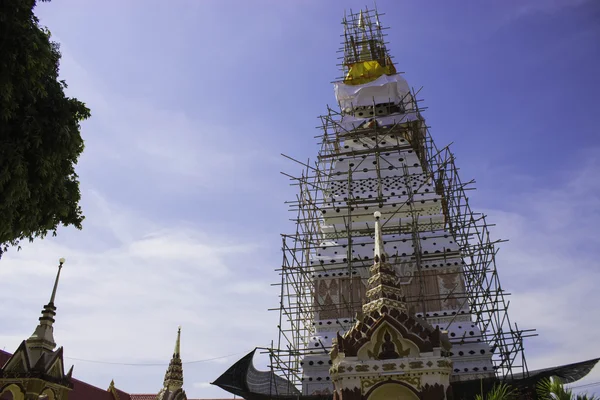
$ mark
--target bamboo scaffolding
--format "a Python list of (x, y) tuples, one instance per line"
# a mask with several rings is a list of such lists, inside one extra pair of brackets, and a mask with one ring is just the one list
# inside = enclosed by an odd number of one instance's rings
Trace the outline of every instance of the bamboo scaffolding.
[[(273, 284), (280, 287), (278, 307), (271, 309), (280, 313), (278, 343), (264, 350), (270, 357), (272, 370), (299, 386), (302, 381), (302, 358), (317, 351), (308, 344), (323, 322), (315, 323), (315, 315), (325, 306), (344, 310), (350, 316), (325, 322), (346, 329), (356, 321), (351, 311), (360, 309), (361, 299), (354, 298), (352, 287), (362, 271), (372, 265), (372, 257), (357, 258), (352, 251), (358, 246), (374, 245), (372, 226), (360, 221), (379, 209), (384, 209), (389, 217), (399, 219), (399, 225), (383, 223), (383, 235), (399, 235), (385, 241), (393, 245), (411, 241), (413, 253), (390, 254), (391, 262), (413, 262), (416, 271), (412, 277), (420, 286), (417, 294), (407, 294), (406, 301), (418, 310), (416, 315), (431, 321), (444, 320), (447, 326), (457, 320), (467, 318), (479, 327), (481, 334), (448, 338), (454, 344), (487, 342), (493, 350), (492, 360), (497, 376), (507, 378), (528, 373), (524, 352), (523, 339), (535, 336), (535, 330), (520, 330), (508, 317), (509, 295), (501, 286), (496, 265), (496, 257), (501, 240), (491, 240), (486, 216), (472, 211), (466, 192), (474, 189), (474, 180), (462, 181), (449, 145), (441, 148), (437, 147), (422, 116), (421, 99), (417, 99), (419, 91), (413, 91), (405, 96), (405, 118), (389, 127), (364, 126), (347, 129), (342, 124), (343, 112), (328, 107), (327, 113), (320, 117), (319, 149), (316, 161), (303, 162), (284, 156), (303, 168), (299, 176), (283, 173), (299, 191), (295, 199), (286, 203), (294, 216), (295, 232), (282, 235), (282, 265), (275, 269), (281, 281)], [(366, 9), (359, 13), (348, 13), (343, 20), (344, 27), (341, 69), (344, 77), (348, 73), (349, 65), (361, 59), (361, 51), (368, 46), (372, 55), (389, 60), (378, 11)], [(327, 305), (317, 300), (314, 280), (334, 273), (349, 280), (349, 296)], [(437, 277), (456, 274), (448, 268), (460, 268), (465, 288), (454, 287), (449, 293), (427, 294), (424, 285), (425, 274), (433, 274)], [(425, 254), (421, 242), (449, 236), (456, 242), (458, 250), (444, 249), (440, 254)], [(328, 264), (314, 261), (324, 241), (337, 241), (334, 247), (346, 256)], [(406, 190), (395, 193), (384, 189), (382, 172), (395, 169)], [(417, 167), (404, 164), (399, 170), (390, 160), (408, 153), (416, 155), (421, 162)], [(428, 303), (446, 301), (450, 296), (461, 304), (456, 311), (432, 310)], [(358, 184), (372, 184), (377, 195), (372, 198), (362, 198), (354, 192)], [(331, 209), (342, 222), (328, 227), (333, 231), (324, 233), (325, 223), (324, 213)], [(334, 197), (330, 185), (332, 181), (344, 182), (344, 195)], [(344, 175), (335, 175), (335, 164), (342, 161), (348, 161), (348, 168)], [(440, 210), (441, 219), (427, 218), (420, 215), (430, 208)], [(434, 193), (441, 198), (441, 204), (435, 199), (420, 199), (428, 193)], [(318, 351), (326, 354), (329, 350), (321, 341)], [(347, 141), (364, 146), (359, 150), (349, 147)], [(369, 180), (358, 176), (362, 173), (373, 173)], [(366, 23), (367, 31), (360, 26)]]

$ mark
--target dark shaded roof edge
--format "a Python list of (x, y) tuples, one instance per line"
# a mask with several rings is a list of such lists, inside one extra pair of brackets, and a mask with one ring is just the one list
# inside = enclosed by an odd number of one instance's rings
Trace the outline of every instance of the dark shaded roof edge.
[[(268, 395), (261, 393), (252, 392), (249, 388), (247, 380), (247, 372), (252, 365), (252, 361), (256, 348), (255, 349), (237, 361), (211, 384), (215, 385), (228, 392), (248, 400), (257, 400), (276, 399), (281, 400), (294, 399), (317, 400), (330, 399), (332, 395), (316, 396), (303, 395), (299, 396), (279, 395)], [(579, 362), (530, 371), (526, 377), (521, 374), (503, 380), (506, 382), (517, 387), (534, 387), (539, 380), (550, 377), (556, 377), (560, 378), (562, 382), (566, 384), (575, 382), (585, 377), (596, 365), (600, 360), (600, 358), (596, 358)], [(481, 380), (476, 380), (452, 382), (452, 386), (456, 392), (468, 392), (472, 389), (477, 389), (481, 384)], [(489, 383), (493, 385), (493, 382), (502, 381), (502, 378), (491, 378)]]

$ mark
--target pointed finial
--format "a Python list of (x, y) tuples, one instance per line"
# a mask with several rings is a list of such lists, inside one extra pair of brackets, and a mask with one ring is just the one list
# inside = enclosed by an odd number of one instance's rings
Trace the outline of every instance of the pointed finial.
[(361, 10), (359, 14), (359, 18), (358, 27), (364, 30), (366, 30), (366, 24), (364, 18), (363, 11)]
[(178, 358), (180, 354), (180, 342), (181, 330), (181, 326), (178, 326), (178, 329), (177, 338), (174, 351), (174, 356), (175, 354)]
[(375, 237), (374, 256), (375, 262), (385, 262), (387, 256), (385, 252), (383, 240), (382, 235), (382, 229), (380, 219), (382, 214), (378, 211), (374, 213), (375, 221)]
[(164, 387), (172, 391), (179, 389), (183, 386), (183, 373), (182, 362), (180, 356), (180, 347), (181, 325), (178, 328), (177, 338), (176, 342), (173, 356), (170, 362), (164, 378)]
[(358, 25), (359, 29), (362, 29), (361, 48), (359, 56), (361, 61), (366, 61), (370, 59), (370, 52), (367, 37), (367, 25), (365, 21), (365, 17), (362, 10), (360, 12)]
[(65, 258), (60, 258), (59, 261), (58, 272), (55, 281), (54, 285), (49, 304), (53, 304), (55, 299), (56, 294), (61, 271), (62, 267), (65, 262)]

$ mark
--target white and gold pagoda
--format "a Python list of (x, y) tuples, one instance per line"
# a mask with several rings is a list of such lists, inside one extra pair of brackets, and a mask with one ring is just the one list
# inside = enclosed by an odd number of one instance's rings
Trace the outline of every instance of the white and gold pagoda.
[(460, 240), (452, 230), (452, 216), (449, 212), (447, 195), (438, 176), (442, 166), (431, 161), (425, 122), (417, 106), (417, 102), (406, 81), (397, 71), (386, 48), (378, 15), (374, 12), (362, 12), (345, 19), (344, 78), (335, 83), (335, 96), (341, 110), (324, 118), (325, 132), (319, 158), (319, 181), (321, 192), (312, 198), (318, 202), (318, 230), (311, 239), (318, 241), (307, 258), (314, 284), (313, 329), (303, 361), (303, 394), (324, 394), (331, 390), (327, 352), (338, 331), (347, 331), (355, 322), (355, 316), (364, 302), (369, 270), (376, 244), (373, 235), (374, 211), (380, 212), (382, 228), (382, 250), (389, 254), (388, 262), (401, 279), (400, 286), (406, 295), (408, 307), (431, 325), (447, 331), (452, 342), (453, 380), (486, 378), (494, 375), (490, 345), (485, 341), (470, 303), (465, 280), (465, 261)]

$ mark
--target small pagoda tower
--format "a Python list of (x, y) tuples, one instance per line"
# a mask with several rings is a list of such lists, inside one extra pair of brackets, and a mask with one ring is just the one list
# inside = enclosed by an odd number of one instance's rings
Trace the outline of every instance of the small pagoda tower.
[(73, 366), (66, 375), (64, 371), (63, 350), (62, 346), (55, 350), (56, 345), (53, 334), (53, 325), (57, 309), (54, 304), (61, 270), (65, 261), (62, 257), (59, 261), (58, 270), (50, 300), (43, 308), (39, 323), (34, 332), (28, 339), (24, 340), (7, 362), (0, 369), (0, 397), (5, 393), (10, 393), (13, 400), (36, 400), (46, 398), (54, 400), (67, 400), (69, 392), (72, 388), (71, 378)]
[(445, 332), (440, 331), (439, 327), (434, 328), (422, 319), (418, 318), (408, 309), (405, 297), (394, 268), (389, 262), (383, 246), (382, 231), (380, 220), (381, 213), (375, 212), (375, 248), (374, 263), (370, 270), (365, 303), (362, 308), (362, 314), (354, 326), (342, 336), (338, 334), (330, 355), (332, 362), (330, 373), (334, 386), (334, 400), (374, 400), (393, 399), (437, 400), (452, 399), (450, 376), (452, 372), (452, 363), (449, 356), (451, 346)]
[(156, 400), (187, 400), (186, 394), (182, 387), (183, 387), (183, 371), (182, 362), (180, 356), (180, 346), (181, 326), (178, 330), (176, 342), (173, 355), (165, 375), (163, 387), (156, 397)]

